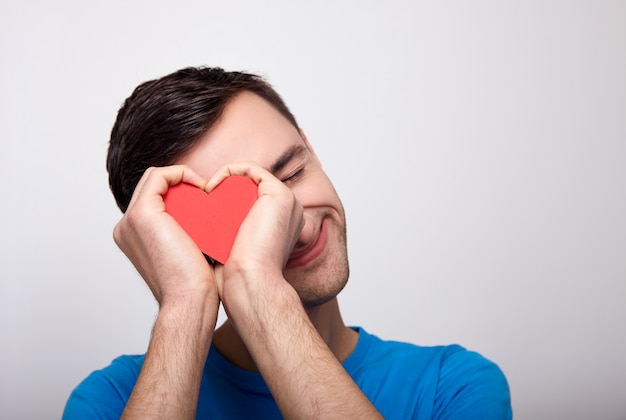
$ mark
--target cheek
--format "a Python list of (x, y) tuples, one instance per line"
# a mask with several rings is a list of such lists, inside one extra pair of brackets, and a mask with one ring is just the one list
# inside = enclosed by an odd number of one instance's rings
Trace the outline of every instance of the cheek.
[(294, 193), (298, 199), (305, 208), (320, 207), (331, 207), (335, 209), (343, 215), (343, 208), (339, 198), (332, 184), (326, 174), (320, 171), (309, 176), (304, 182), (293, 189)]

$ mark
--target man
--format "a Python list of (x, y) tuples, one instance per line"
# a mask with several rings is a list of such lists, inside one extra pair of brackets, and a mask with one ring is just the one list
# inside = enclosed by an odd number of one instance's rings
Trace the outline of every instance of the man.
[[(112, 191), (124, 215), (114, 230), (114, 239), (140, 273), (159, 303), (159, 311), (145, 356), (121, 356), (105, 369), (93, 373), (72, 392), (64, 413), (64, 418), (359, 418), (511, 418), (508, 384), (497, 366), (477, 354), (457, 346), (425, 347), (382, 341), (360, 328), (347, 328), (342, 321), (336, 297), (348, 280), (345, 217), (342, 204), (304, 133), (277, 93), (258, 76), (212, 68), (188, 68), (139, 86), (122, 107), (112, 131), (107, 163)], [(229, 175), (246, 175), (258, 185), (258, 198), (240, 228), (226, 265), (208, 264), (199, 248), (165, 210), (163, 197), (170, 187), (184, 181), (209, 193)], [(219, 303), (223, 304), (229, 319), (215, 330)]]

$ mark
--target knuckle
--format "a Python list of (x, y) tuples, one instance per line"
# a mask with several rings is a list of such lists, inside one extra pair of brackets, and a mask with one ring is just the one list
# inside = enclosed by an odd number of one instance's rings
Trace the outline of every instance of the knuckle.
[(114, 241), (119, 248), (123, 243), (124, 234), (123, 233), (123, 219), (122, 220), (116, 224), (113, 230), (113, 237)]
[(128, 211), (123, 220), (124, 224), (131, 226), (136, 226), (140, 225), (141, 217), (137, 211)]

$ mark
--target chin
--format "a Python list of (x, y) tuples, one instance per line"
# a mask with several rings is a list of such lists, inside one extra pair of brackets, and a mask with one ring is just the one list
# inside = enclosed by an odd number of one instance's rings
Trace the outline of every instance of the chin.
[(333, 269), (322, 270), (316, 274), (313, 281), (306, 281), (302, 284), (292, 284), (296, 290), (300, 298), (303, 305), (307, 310), (324, 304), (334, 299), (343, 289), (347, 283), (349, 275), (349, 267), (346, 258), (345, 262)]

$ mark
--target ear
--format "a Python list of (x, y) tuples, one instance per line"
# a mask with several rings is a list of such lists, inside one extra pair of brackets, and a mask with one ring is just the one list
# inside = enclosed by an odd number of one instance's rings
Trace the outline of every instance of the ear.
[(300, 134), (307, 148), (311, 153), (315, 161), (321, 166), (321, 163), (315, 152), (302, 129), (299, 129)]

